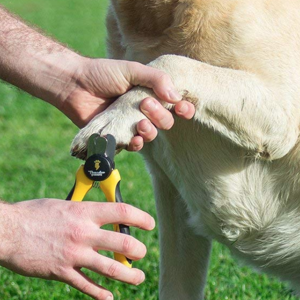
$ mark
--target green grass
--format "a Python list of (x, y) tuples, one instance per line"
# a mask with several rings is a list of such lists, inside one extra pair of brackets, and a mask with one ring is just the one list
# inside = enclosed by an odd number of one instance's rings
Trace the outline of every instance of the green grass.
[[(4, 83), (0, 85), (0, 194), (2, 198), (12, 202), (42, 197), (65, 198), (73, 184), (74, 174), (80, 162), (69, 156), (69, 146), (73, 137), (77, 132), (77, 128), (58, 111), (52, 107), (17, 90)], [(2, 0), (2, 4), (21, 16), (29, 22), (36, 25), (49, 34), (82, 54), (93, 57), (105, 57), (105, 38), (104, 19), (107, 0), (74, 0), (70, 1), (56, 0), (24, 0), (20, 1), (10, 0)], [(248, 268), (239, 266), (231, 257), (225, 248), (215, 243), (211, 263), (206, 293), (206, 300), (236, 299), (241, 300), (291, 300), (295, 299), (284, 285), (264, 275), (255, 274)], [(7, 300), (73, 300), (90, 299), (62, 283), (22, 277), (0, 267), (0, 300)], [(151, 300), (158, 299), (158, 263), (159, 255), (157, 230), (147, 233), (132, 229), (133, 234), (147, 245), (148, 253), (145, 259), (134, 264), (145, 271), (147, 279), (140, 287), (133, 287), (89, 273), (95, 280), (112, 291), (116, 299), (129, 300)], [(139, 155), (124, 152), (117, 157), (116, 162), (122, 176), (122, 193), (125, 200), (155, 215), (155, 206), (150, 181)], [(104, 200), (100, 192), (95, 190), (88, 194), (89, 200)]]

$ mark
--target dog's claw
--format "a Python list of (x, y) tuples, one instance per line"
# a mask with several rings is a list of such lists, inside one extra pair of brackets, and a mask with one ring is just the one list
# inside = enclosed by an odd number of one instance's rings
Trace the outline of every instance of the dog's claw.
[(79, 149), (78, 145), (77, 145), (73, 148), (72, 148), (70, 152), (71, 156), (73, 156), (80, 159), (85, 160), (87, 155), (87, 151), (85, 147), (84, 149)]

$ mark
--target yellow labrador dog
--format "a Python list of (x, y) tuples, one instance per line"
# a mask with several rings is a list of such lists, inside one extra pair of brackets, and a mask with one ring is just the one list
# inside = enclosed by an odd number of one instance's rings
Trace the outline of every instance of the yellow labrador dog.
[[(152, 177), (158, 209), (161, 255), (160, 300), (203, 300), (203, 296), (212, 238), (230, 247), (232, 252), (257, 269), (276, 275), (283, 280), (289, 281), (299, 293), (300, 283), (300, 147), (298, 143), (300, 116), (300, 0), (129, 0), (111, 0), (107, 18), (108, 38), (108, 49), (110, 57), (147, 63), (170, 74), (177, 88), (184, 97), (195, 104), (196, 113), (192, 121), (176, 119), (173, 129), (159, 134), (155, 141), (145, 146), (142, 153), (145, 158)], [(136, 87), (120, 98), (103, 113), (93, 119), (76, 137), (72, 146), (77, 151), (84, 151), (89, 136), (95, 132), (114, 134), (119, 144), (128, 144), (134, 134), (135, 124), (145, 117), (138, 109), (141, 100), (153, 94), (149, 89)]]

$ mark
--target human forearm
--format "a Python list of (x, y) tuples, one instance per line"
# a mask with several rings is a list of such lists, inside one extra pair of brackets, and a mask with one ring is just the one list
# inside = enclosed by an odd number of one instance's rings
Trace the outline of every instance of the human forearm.
[(40, 98), (59, 108), (62, 104), (64, 98), (70, 94), (75, 86), (70, 85), (76, 75), (80, 68), (80, 64), (83, 58), (74, 52), (55, 41), (41, 34), (36, 30), (28, 26), (23, 22), (0, 7), (0, 78), (24, 90), (32, 95)]
[[(30, 27), (16, 17), (12, 15), (0, 6), (0, 78), (24, 90), (29, 93), (50, 103), (60, 110), (79, 127), (85, 126), (94, 116), (102, 112), (118, 97), (135, 85), (139, 85), (151, 88), (161, 100), (175, 104), (175, 111), (178, 116), (188, 119), (192, 118), (194, 111), (192, 104), (184, 101), (177, 102), (182, 98), (174, 88), (169, 76), (158, 70), (134, 62), (94, 59), (81, 56), (50, 38), (45, 36), (35, 29)], [(168, 111), (154, 99), (141, 102), (141, 109), (152, 123), (146, 120), (136, 126), (140, 136), (135, 136), (127, 149), (134, 150), (142, 149), (143, 141), (150, 141), (155, 138), (157, 131), (153, 124), (159, 129), (169, 129), (173, 123), (173, 118), (170, 112)]]
[(16, 217), (17, 213), (14, 206), (8, 203), (6, 203), (2, 201), (0, 201), (0, 241), (1, 239), (0, 248), (0, 265), (4, 266), (7, 262), (7, 259), (13, 250), (12, 236), (15, 236), (17, 239), (17, 232), (15, 232), (15, 228), (16, 224), (15, 220), (19, 218)]

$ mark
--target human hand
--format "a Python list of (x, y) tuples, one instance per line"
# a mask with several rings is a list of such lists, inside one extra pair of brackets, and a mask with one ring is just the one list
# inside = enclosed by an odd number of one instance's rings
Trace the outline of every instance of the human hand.
[[(175, 111), (177, 115), (183, 118), (188, 119), (192, 118), (195, 110), (193, 105), (186, 101), (180, 101), (181, 97), (176, 91), (169, 76), (160, 70), (134, 62), (103, 59), (90, 59), (84, 58), (80, 68), (75, 75), (77, 85), (65, 100), (61, 109), (71, 120), (80, 127), (85, 125), (96, 115), (104, 110), (119, 96), (123, 94), (136, 85), (144, 86), (152, 89), (160, 99), (170, 103), (175, 103)], [(148, 142), (153, 140), (157, 134), (157, 128), (166, 130), (171, 128), (174, 122), (172, 114), (166, 109), (154, 98), (148, 98), (142, 101), (140, 108), (148, 119), (142, 120), (137, 126), (137, 131), (139, 135), (134, 137), (129, 145), (128, 149), (138, 151), (143, 147), (143, 141)]]
[(1, 223), (0, 234), (1, 238), (0, 253), (0, 264), (5, 267), (22, 275), (61, 281), (66, 283), (97, 300), (113, 299), (112, 294), (103, 287), (95, 283), (82, 272), (81, 268), (86, 268), (105, 276), (131, 284), (137, 285), (144, 281), (145, 275), (140, 269), (129, 268), (114, 260), (99, 254), (97, 250), (105, 250), (120, 253), (133, 260), (142, 259), (146, 253), (146, 247), (141, 242), (130, 236), (115, 232), (101, 229), (102, 225), (115, 223), (135, 226), (147, 230), (153, 229), (155, 225), (152, 217), (138, 209), (126, 204), (86, 202), (79, 203), (63, 201), (55, 199), (40, 199), (21, 202), (12, 205), (1, 203), (1, 210), (5, 216), (5, 224)]
[[(135, 85), (151, 88), (160, 99), (175, 104), (175, 112), (181, 117), (189, 119), (194, 115), (195, 109), (191, 103), (184, 101), (179, 101), (181, 97), (176, 91), (169, 76), (159, 70), (134, 62), (105, 59), (94, 59), (83, 57), (53, 40), (43, 35), (38, 31), (30, 27), (0, 7), (0, 27), (6, 28), (6, 35), (0, 35), (0, 61), (0, 78), (53, 105), (59, 109), (77, 125), (82, 128), (96, 115), (101, 112), (111, 104), (113, 100), (127, 91)], [(129, 146), (128, 150), (138, 150), (142, 148), (144, 141), (150, 141), (154, 139), (157, 133), (156, 127), (162, 129), (169, 129), (174, 123), (172, 114), (154, 99), (149, 98), (141, 103), (141, 109), (147, 118), (137, 125), (137, 131), (140, 135), (133, 138)]]

